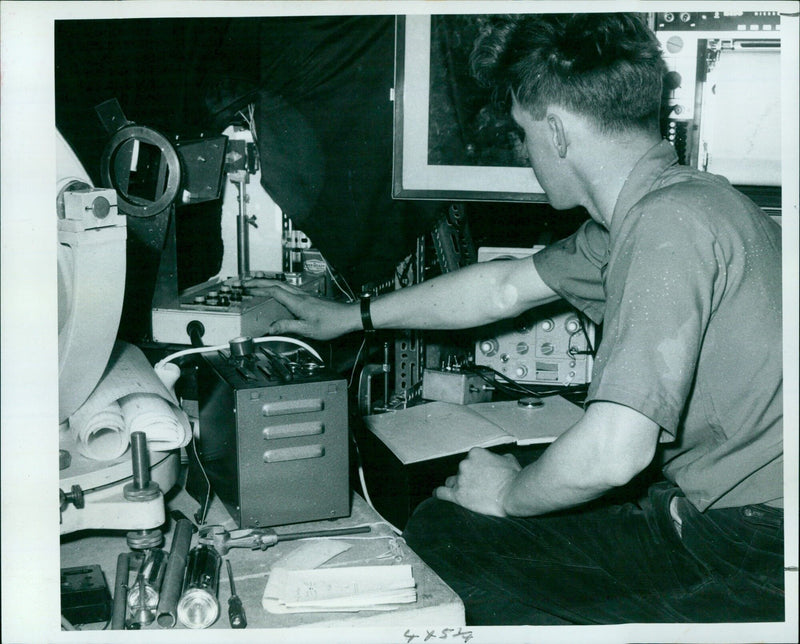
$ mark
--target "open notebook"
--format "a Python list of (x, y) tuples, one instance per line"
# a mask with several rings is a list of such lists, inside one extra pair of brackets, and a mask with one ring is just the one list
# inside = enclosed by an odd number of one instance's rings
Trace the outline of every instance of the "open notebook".
[(559, 396), (542, 398), (544, 403), (541, 407), (529, 408), (519, 406), (516, 401), (506, 401), (460, 405), (442, 402), (432, 402), (401, 410), (364, 417), (366, 425), (397, 457), (404, 465), (467, 452), (473, 447), (489, 447), (504, 444), (526, 445), (551, 442), (579, 420), (584, 412), (580, 407)]

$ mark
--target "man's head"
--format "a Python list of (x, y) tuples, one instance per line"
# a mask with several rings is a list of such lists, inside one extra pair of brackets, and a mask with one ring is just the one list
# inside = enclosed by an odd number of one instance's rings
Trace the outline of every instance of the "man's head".
[(471, 62), (474, 75), (479, 82), (494, 89), (499, 98), (511, 98), (511, 114), (518, 125), (534, 171), (552, 206), (560, 210), (583, 205), (597, 221), (608, 225), (618, 193), (632, 165), (660, 138), (659, 125), (662, 79), (665, 69), (657, 41), (652, 33), (638, 16), (630, 14), (555, 14), (551, 15), (521, 15), (498, 18), (476, 43)]
[(601, 134), (616, 134), (631, 130), (657, 131), (664, 65), (656, 38), (637, 14), (564, 14), (504, 16), (494, 21), (491, 28), (480, 37), (473, 52), (471, 62), (473, 73), (480, 84), (494, 88), (500, 97), (512, 97), (536, 120), (544, 119), (549, 107), (558, 106), (590, 119)]

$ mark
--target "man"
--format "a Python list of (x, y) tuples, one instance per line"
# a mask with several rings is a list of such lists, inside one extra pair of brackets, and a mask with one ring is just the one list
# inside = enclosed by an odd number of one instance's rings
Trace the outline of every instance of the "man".
[[(464, 599), (469, 624), (577, 624), (639, 622), (779, 621), (784, 618), (782, 472), (781, 256), (779, 227), (724, 179), (678, 165), (674, 150), (659, 136), (659, 108), (664, 67), (655, 38), (637, 16), (621, 14), (516, 16), (499, 21), (479, 42), (472, 58), (476, 77), (511, 95), (511, 114), (523, 133), (533, 169), (554, 208), (585, 207), (591, 218), (575, 234), (527, 259), (473, 265), (359, 306), (321, 302), (285, 287), (268, 288), (298, 319), (275, 322), (270, 332), (292, 332), (323, 339), (364, 328), (466, 328), (512, 316), (561, 296), (604, 327), (583, 418), (523, 469), (513, 457), (473, 448), (454, 475), (415, 511), (404, 533), (408, 542)], [(640, 500), (619, 505), (595, 500), (635, 477), (658, 458), (664, 475)]]

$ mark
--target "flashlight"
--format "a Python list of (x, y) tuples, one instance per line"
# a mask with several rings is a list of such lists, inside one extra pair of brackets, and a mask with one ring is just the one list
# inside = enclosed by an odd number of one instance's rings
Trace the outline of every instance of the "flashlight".
[(206, 628), (212, 625), (217, 619), (219, 615), (219, 607), (217, 595), (221, 558), (214, 548), (204, 545), (200, 545), (191, 550), (188, 556), (186, 573), (184, 583), (183, 593), (177, 607), (177, 615), (179, 620), (185, 627), (195, 629)]

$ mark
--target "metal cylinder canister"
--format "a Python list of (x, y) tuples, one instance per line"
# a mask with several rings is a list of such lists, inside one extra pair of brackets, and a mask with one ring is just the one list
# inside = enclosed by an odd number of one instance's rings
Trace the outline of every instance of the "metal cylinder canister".
[(191, 550), (188, 557), (183, 592), (177, 608), (177, 613), (179, 621), (188, 628), (207, 628), (215, 622), (219, 615), (219, 605), (217, 596), (221, 558), (214, 548), (204, 545), (200, 545)]

